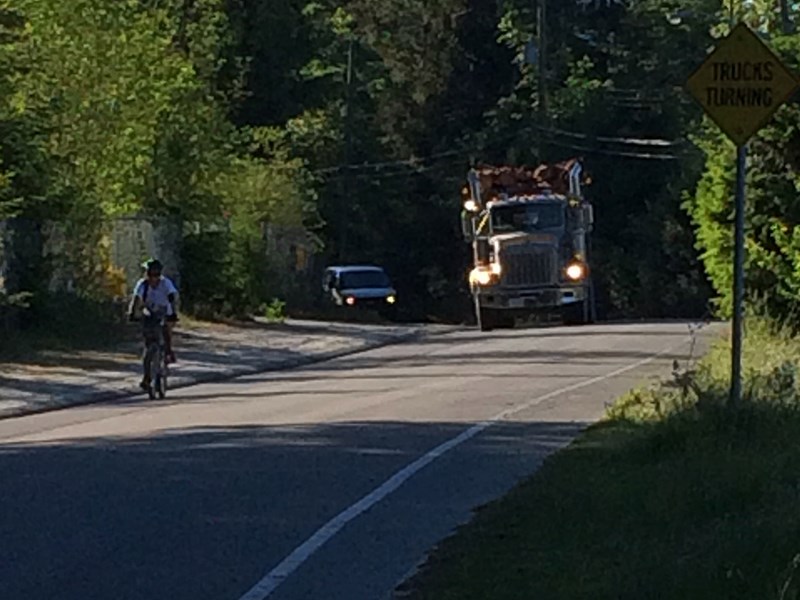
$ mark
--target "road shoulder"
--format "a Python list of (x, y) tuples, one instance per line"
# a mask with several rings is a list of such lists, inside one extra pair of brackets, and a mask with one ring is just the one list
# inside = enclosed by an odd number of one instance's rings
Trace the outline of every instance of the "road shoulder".
[[(271, 325), (260, 322), (240, 326), (200, 323), (182, 327), (175, 336), (179, 362), (172, 368), (171, 387), (175, 388), (266, 371), (291, 368), (418, 338), (425, 335), (449, 331), (453, 328), (413, 326), (388, 326), (300, 321), (288, 321), (282, 324)], [(141, 369), (138, 343), (123, 343), (112, 348), (93, 350), (40, 352), (30, 360), (0, 363), (0, 419), (21, 416), (75, 406), (130, 397), (137, 394)]]

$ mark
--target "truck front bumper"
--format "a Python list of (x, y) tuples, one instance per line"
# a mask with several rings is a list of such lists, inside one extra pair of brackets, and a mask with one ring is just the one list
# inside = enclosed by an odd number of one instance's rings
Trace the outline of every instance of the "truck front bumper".
[(508, 289), (496, 287), (479, 288), (475, 293), (479, 305), (485, 308), (514, 310), (515, 309), (532, 309), (557, 308), (581, 302), (587, 297), (586, 286), (580, 286), (563, 286), (516, 289)]

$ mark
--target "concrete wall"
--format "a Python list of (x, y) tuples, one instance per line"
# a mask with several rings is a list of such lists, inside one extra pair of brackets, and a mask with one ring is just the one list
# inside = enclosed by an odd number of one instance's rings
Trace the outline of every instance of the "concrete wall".
[(270, 224), (264, 224), (263, 233), (267, 241), (267, 251), (269, 255), (281, 259), (291, 272), (300, 273), (308, 272), (312, 265), (312, 258), (316, 250), (306, 230), (301, 227), (283, 227)]
[(165, 266), (165, 274), (173, 280), (180, 288), (180, 260), (182, 233), (180, 224), (176, 222), (164, 221), (151, 222), (143, 219), (120, 219), (113, 223), (111, 253), (114, 265), (123, 270), (130, 290), (142, 274), (141, 263), (151, 257), (158, 258)]
[[(0, 292), (11, 294), (19, 290), (19, 281), (32, 262), (43, 257), (50, 263), (51, 275), (48, 287), (51, 291), (73, 291), (74, 285), (68, 258), (69, 246), (65, 227), (61, 223), (49, 222), (39, 225), (25, 221), (0, 221)], [(154, 222), (143, 219), (130, 218), (115, 220), (109, 228), (108, 248), (112, 265), (124, 273), (125, 289), (121, 290), (124, 295), (128, 294), (142, 274), (141, 263), (151, 257), (158, 257), (165, 265), (166, 274), (180, 284), (180, 260), (182, 233), (179, 223), (165, 220)], [(102, 254), (98, 248), (98, 262)]]
[[(135, 283), (142, 275), (141, 263), (151, 257), (158, 257), (165, 265), (165, 274), (174, 280), (179, 289), (181, 284), (181, 255), (184, 232), (183, 225), (176, 220), (161, 219), (153, 221), (139, 218), (126, 218), (113, 221), (108, 228), (107, 248), (97, 250), (98, 264), (102, 264), (101, 257), (107, 253), (114, 268), (118, 270), (119, 282), (112, 287), (114, 296), (126, 296), (130, 294)], [(12, 294), (19, 290), (20, 274), (24, 275), (34, 262), (40, 262), (42, 257), (47, 261), (50, 280), (46, 283), (51, 291), (73, 291), (75, 287), (69, 261), (70, 246), (66, 228), (58, 222), (37, 223), (22, 221), (0, 221), (0, 292)], [(302, 227), (281, 227), (264, 223), (262, 231), (267, 241), (267, 258), (283, 268), (287, 276), (302, 277), (312, 272), (317, 249), (313, 240)], [(188, 234), (193, 226), (187, 223)]]

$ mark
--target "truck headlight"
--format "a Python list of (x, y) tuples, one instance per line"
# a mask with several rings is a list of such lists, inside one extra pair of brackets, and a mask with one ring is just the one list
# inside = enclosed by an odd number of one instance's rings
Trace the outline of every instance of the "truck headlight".
[(386, 297), (386, 302), (389, 304), (395, 304), (396, 302), (396, 296), (394, 295), (390, 295)]
[(495, 272), (494, 267), (480, 266), (475, 268), (470, 272), (469, 279), (470, 284), (473, 285), (486, 286), (491, 285), (499, 274), (499, 272)]
[(569, 265), (566, 270), (566, 274), (569, 279), (574, 281), (578, 281), (584, 278), (586, 274), (586, 267), (582, 263), (574, 262)]

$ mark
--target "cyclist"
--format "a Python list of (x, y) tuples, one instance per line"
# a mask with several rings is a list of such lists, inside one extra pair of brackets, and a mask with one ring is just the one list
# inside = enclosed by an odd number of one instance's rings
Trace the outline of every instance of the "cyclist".
[[(163, 275), (163, 265), (158, 259), (151, 259), (142, 264), (145, 271), (145, 276), (139, 280), (134, 288), (133, 295), (129, 309), (129, 320), (135, 320), (136, 316), (145, 308), (152, 312), (163, 312), (166, 316), (166, 323), (163, 332), (167, 361), (172, 363), (176, 360), (172, 345), (172, 329), (178, 319), (175, 304), (177, 299), (178, 291), (173, 282)], [(149, 384), (146, 378), (142, 382), (142, 387), (146, 389)]]

